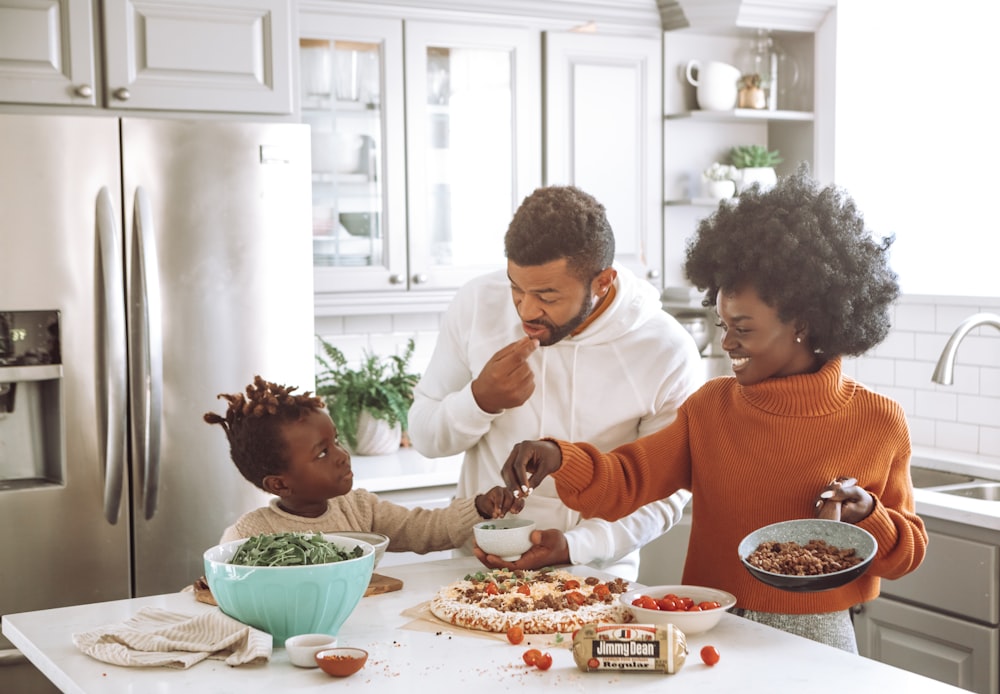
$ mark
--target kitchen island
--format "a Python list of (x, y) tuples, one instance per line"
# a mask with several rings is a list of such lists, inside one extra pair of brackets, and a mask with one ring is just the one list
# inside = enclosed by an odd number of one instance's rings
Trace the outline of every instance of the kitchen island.
[[(339, 632), (339, 644), (365, 648), (370, 654), (366, 668), (347, 679), (335, 680), (316, 669), (303, 669), (291, 665), (283, 648), (275, 647), (270, 663), (232, 668), (216, 660), (203, 661), (186, 670), (126, 668), (108, 665), (82, 654), (72, 643), (71, 634), (122, 622), (147, 605), (189, 614), (216, 608), (198, 602), (187, 592), (6, 615), (3, 619), (3, 633), (46, 676), (64, 692), (114, 694), (141, 692), (173, 694), (330, 691), (331, 686), (346, 690), (406, 693), (418, 691), (490, 693), (516, 691), (618, 692), (669, 691), (673, 694), (691, 692), (798, 693), (812, 689), (845, 688), (853, 692), (911, 691), (925, 693), (965, 691), (905, 671), (726, 614), (716, 629), (688, 637), (689, 657), (678, 674), (581, 672), (575, 665), (567, 643), (551, 643), (551, 637), (528, 637), (516, 647), (500, 636), (471, 632), (441, 623), (438, 627), (405, 614), (429, 599), (438, 588), (482, 567), (473, 557), (385, 567), (384, 572), (404, 581), (403, 590), (364, 598)], [(521, 653), (534, 646), (551, 652), (554, 663), (549, 671), (523, 665)], [(718, 648), (722, 660), (712, 668), (701, 663), (697, 652), (708, 643)]]

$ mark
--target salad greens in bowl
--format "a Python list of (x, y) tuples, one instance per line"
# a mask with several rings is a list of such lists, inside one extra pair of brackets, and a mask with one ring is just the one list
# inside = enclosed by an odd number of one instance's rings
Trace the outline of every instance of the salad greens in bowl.
[(258, 536), (217, 545), (207, 550), (203, 556), (206, 580), (216, 601), (223, 612), (237, 620), (271, 634), (275, 643), (281, 644), (289, 637), (310, 632), (334, 636), (356, 607), (368, 586), (374, 569), (375, 548), (370, 544), (357, 539), (334, 534), (279, 533)]

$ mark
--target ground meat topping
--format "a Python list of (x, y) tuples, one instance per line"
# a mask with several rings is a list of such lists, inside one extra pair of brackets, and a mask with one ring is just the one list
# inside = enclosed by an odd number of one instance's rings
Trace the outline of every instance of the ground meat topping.
[(746, 559), (748, 563), (770, 573), (795, 576), (812, 576), (832, 573), (846, 569), (861, 563), (863, 559), (852, 548), (844, 549), (833, 546), (820, 539), (813, 539), (802, 545), (795, 542), (779, 542), (773, 541), (760, 544)]

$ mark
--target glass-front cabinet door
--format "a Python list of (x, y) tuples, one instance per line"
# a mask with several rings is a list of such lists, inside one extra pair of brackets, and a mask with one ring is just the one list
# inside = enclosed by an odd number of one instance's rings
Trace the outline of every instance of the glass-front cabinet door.
[(516, 206), (541, 182), (540, 36), (537, 32), (512, 28), (409, 21), (405, 25), (409, 260), (409, 289), (418, 291), (454, 288), (477, 274), (506, 266), (502, 241)]
[(403, 28), (401, 20), (326, 15), (318, 13), (303, 18), (299, 50), (301, 119), (311, 127), (312, 156), (314, 277), (316, 292), (401, 290), (407, 285), (403, 43)]

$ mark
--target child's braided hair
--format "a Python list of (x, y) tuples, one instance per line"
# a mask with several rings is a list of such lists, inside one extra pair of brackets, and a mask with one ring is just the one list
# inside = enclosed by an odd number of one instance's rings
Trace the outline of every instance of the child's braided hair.
[(225, 416), (211, 412), (204, 414), (203, 418), (208, 424), (220, 424), (225, 431), (229, 442), (231, 458), (243, 476), (262, 490), (265, 476), (283, 473), (287, 468), (284, 439), (280, 430), (284, 423), (299, 421), (310, 412), (321, 409), (325, 406), (323, 400), (307, 391), (302, 394), (293, 394), (297, 386), (288, 387), (270, 382), (257, 375), (243, 393), (217, 395), (230, 403)]

